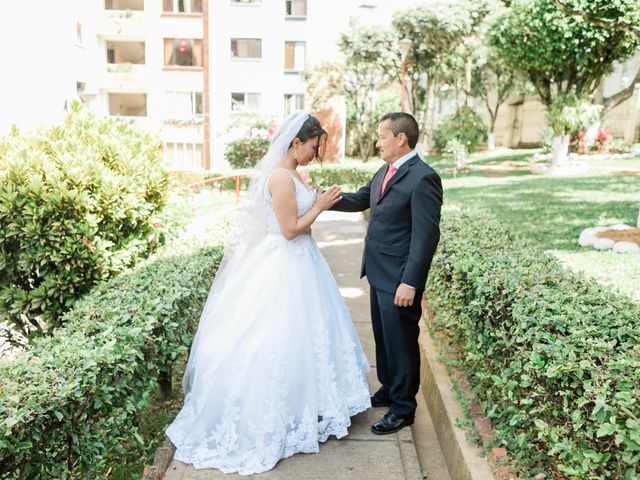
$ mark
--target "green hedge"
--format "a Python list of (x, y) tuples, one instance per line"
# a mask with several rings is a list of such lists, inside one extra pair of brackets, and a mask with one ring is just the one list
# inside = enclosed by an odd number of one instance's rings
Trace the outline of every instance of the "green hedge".
[(181, 245), (167, 246), (158, 254), (135, 269), (103, 283), (77, 303), (65, 316), (66, 323), (51, 336), (38, 339), (14, 360), (0, 367), (0, 478), (31, 479), (104, 478), (108, 476), (108, 461), (142, 440), (139, 433), (139, 416), (157, 386), (158, 378), (167, 378), (174, 360), (188, 348), (213, 277), (221, 258), (222, 247), (212, 243), (197, 248)]
[(20, 339), (51, 332), (59, 324), (62, 316), (78, 298), (87, 292), (97, 283), (126, 270), (156, 246), (161, 237), (158, 216), (167, 201), (168, 177), (163, 168), (159, 141), (148, 134), (137, 130), (126, 123), (107, 118), (98, 118), (74, 105), (62, 124), (23, 134), (15, 131), (0, 141), (0, 240), (0, 320), (7, 320)]
[(314, 185), (321, 186), (330, 186), (335, 184), (352, 191), (364, 186), (373, 176), (373, 175), (381, 166), (380, 162), (372, 162), (371, 164), (363, 165), (349, 165), (335, 164), (313, 165), (308, 169), (309, 175), (309, 182)]
[(458, 351), (458, 358), (485, 412), (497, 430), (496, 443), (506, 447), (521, 469), (522, 478), (533, 478), (543, 472), (550, 478), (629, 480), (640, 477), (640, 307), (629, 299), (574, 274), (527, 242), (514, 238), (496, 220), (473, 213), (449, 213), (444, 216), (442, 240), (432, 266), (426, 297), (437, 313), (436, 328), (443, 331)]

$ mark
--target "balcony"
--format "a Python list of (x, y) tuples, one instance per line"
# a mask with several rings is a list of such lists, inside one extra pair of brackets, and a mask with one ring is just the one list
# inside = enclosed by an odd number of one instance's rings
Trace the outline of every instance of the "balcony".
[(144, 92), (148, 87), (148, 70), (146, 65), (125, 64), (113, 64), (107, 65), (107, 70), (100, 84), (100, 88), (106, 90), (116, 92)]
[(109, 115), (113, 116), (130, 117), (147, 117), (147, 94), (136, 94), (108, 93), (109, 111)]
[(109, 115), (113, 118), (133, 125), (144, 130), (151, 132), (158, 133), (160, 126), (157, 120), (147, 116), (147, 94), (143, 93), (111, 93), (107, 93), (108, 101)]
[(145, 91), (147, 82), (147, 68), (145, 64), (145, 44), (142, 42), (107, 42), (106, 49), (107, 70), (101, 88), (111, 91)]
[(146, 24), (144, 11), (138, 10), (113, 10), (105, 9), (97, 22), (96, 32), (99, 36), (116, 39), (124, 38), (134, 40), (144, 39), (148, 30), (148, 26)]
[(144, 11), (144, 0), (105, 0), (105, 10), (117, 10), (124, 11), (128, 10), (135, 11)]

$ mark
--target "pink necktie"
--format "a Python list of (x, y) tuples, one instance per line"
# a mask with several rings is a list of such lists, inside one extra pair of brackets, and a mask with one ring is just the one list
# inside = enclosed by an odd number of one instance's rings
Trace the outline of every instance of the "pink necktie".
[(381, 190), (381, 194), (384, 193), (387, 183), (397, 170), (396, 166), (391, 165), (388, 169), (384, 178)]

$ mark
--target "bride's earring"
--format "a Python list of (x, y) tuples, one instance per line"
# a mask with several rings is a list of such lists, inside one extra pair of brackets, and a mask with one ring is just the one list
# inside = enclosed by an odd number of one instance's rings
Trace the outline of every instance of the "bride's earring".
[(294, 150), (294, 159), (297, 160), (298, 156), (297, 150)]

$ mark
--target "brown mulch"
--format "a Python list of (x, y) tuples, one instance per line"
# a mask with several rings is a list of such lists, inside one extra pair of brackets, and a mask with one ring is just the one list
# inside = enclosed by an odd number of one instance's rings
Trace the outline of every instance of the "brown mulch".
[(608, 230), (600, 232), (595, 233), (595, 236), (603, 238), (607, 238), (616, 241), (616, 242), (621, 241), (633, 242), (640, 245), (640, 228), (632, 228), (625, 230)]

